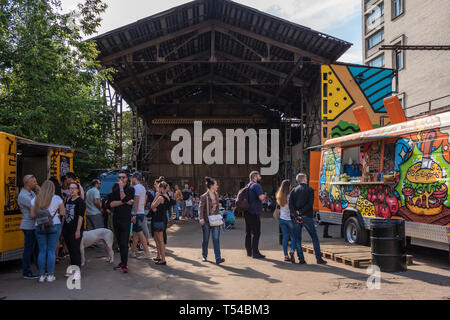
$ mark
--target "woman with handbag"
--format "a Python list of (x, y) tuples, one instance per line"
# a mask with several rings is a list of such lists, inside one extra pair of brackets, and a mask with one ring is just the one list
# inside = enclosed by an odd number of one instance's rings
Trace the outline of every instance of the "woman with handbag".
[(219, 237), (220, 237), (220, 227), (223, 223), (222, 217), (219, 213), (219, 197), (217, 192), (218, 186), (217, 181), (209, 177), (205, 177), (205, 183), (208, 190), (200, 197), (199, 212), (199, 222), (202, 227), (203, 236), (202, 251), (203, 262), (207, 262), (208, 246), (210, 234), (212, 231), (212, 234), (216, 264), (222, 263), (226, 260), (221, 257)]
[(157, 193), (154, 200), (151, 205), (152, 215), (152, 220), (151, 220), (153, 235), (156, 243), (157, 249), (157, 257), (153, 260), (155, 260), (157, 265), (166, 265), (165, 254), (165, 250), (164, 233), (166, 229), (167, 225), (167, 211), (170, 205), (170, 199), (168, 195), (169, 185), (163, 181), (159, 182), (156, 189)]
[(60, 196), (55, 195), (55, 186), (52, 181), (47, 180), (42, 185), (39, 194), (31, 200), (30, 213), (31, 218), (36, 218), (36, 236), (39, 248), (38, 261), (38, 267), (40, 275), (39, 282), (52, 282), (56, 279), (54, 274), (56, 257), (56, 250), (61, 230), (61, 222), (59, 216), (65, 216), (64, 202)]
[[(279, 213), (279, 222), (283, 237), (282, 242), (283, 251), (285, 256), (284, 261), (290, 261), (295, 264), (295, 259), (294, 255), (295, 249), (294, 224), (291, 218), (289, 207), (289, 196), (292, 189), (291, 184), (289, 180), (283, 180), (281, 185), (276, 195), (277, 204), (280, 206)], [(291, 239), (291, 249), (288, 257), (288, 243), (290, 237)]]

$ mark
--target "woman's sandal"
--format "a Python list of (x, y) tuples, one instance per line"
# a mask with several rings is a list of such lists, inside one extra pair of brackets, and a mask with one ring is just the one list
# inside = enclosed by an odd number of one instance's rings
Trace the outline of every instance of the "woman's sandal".
[(159, 258), (153, 258), (153, 261), (157, 262), (162, 260)]
[(158, 261), (154, 264), (159, 265), (166, 265), (166, 261), (160, 261), (162, 260)]

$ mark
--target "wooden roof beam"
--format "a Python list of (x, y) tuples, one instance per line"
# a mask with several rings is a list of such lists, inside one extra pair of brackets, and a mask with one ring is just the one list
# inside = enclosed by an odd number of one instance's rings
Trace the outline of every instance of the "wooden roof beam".
[(313, 61), (320, 64), (328, 64), (332, 62), (330, 59), (314, 54), (310, 52), (282, 42), (277, 41), (274, 39), (252, 32), (241, 28), (236, 26), (229, 25), (217, 20), (210, 20), (213, 21), (215, 30), (221, 32), (225, 32), (232, 31), (246, 36), (260, 41), (270, 45), (278, 47), (298, 55), (308, 57)]
[(212, 20), (207, 21), (203, 22), (180, 30), (142, 43), (120, 51), (104, 57), (100, 59), (104, 65), (105, 64), (109, 63), (120, 57), (154, 46), (158, 45), (162, 43), (173, 39), (196, 31), (202, 33), (212, 30)]
[[(176, 66), (184, 64), (182, 62), (178, 63), (177, 63), (175, 59), (174, 61), (167, 61), (167, 64), (161, 65), (151, 69), (144, 71), (145, 72), (136, 73), (136, 77), (139, 79), (155, 73), (161, 72)], [(185, 58), (182, 59), (192, 59), (192, 60), (203, 57), (207, 57), (209, 55), (209, 51), (205, 51), (200, 53), (185, 57)], [(132, 81), (133, 77), (131, 75), (130, 77), (123, 79), (117, 83), (121, 86), (126, 84)]]

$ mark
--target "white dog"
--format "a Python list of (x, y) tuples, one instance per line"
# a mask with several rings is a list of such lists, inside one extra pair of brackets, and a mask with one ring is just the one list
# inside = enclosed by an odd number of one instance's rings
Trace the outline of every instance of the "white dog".
[(103, 240), (105, 243), (108, 256), (108, 262), (113, 264), (114, 258), (114, 253), (112, 249), (114, 236), (112, 231), (108, 229), (104, 228), (100, 228), (89, 231), (84, 231), (82, 237), (80, 248), (81, 256), (81, 265), (84, 266), (85, 264), (85, 254), (84, 249), (94, 244), (100, 240)]

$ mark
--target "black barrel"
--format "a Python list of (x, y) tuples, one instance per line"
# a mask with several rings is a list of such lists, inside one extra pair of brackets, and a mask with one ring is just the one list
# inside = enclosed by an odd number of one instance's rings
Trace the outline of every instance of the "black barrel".
[(407, 270), (406, 261), (406, 248), (405, 225), (404, 220), (398, 219), (371, 219), (371, 242), (372, 264), (378, 266), (382, 272), (395, 272)]

